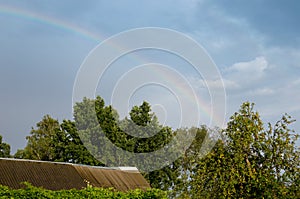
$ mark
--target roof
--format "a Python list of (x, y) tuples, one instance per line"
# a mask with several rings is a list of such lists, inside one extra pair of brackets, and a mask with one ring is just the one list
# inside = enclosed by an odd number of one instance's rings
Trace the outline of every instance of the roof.
[(112, 187), (120, 191), (126, 191), (132, 189), (146, 189), (151, 187), (145, 179), (138, 171), (135, 167), (116, 167), (112, 168), (108, 167), (102, 167), (79, 165), (68, 163), (51, 162), (15, 159), (4, 158), (0, 158), (0, 184), (16, 189), (23, 188), (21, 182), (30, 182), (33, 186), (41, 187), (52, 190), (71, 189), (73, 188), (78, 189), (86, 188), (88, 182), (95, 187), (101, 187), (105, 188)]

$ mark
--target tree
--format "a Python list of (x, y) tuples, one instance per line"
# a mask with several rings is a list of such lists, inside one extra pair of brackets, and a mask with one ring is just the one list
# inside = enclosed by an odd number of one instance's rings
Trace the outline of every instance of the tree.
[(174, 184), (172, 188), (171, 197), (173, 198), (177, 197), (178, 198), (188, 198), (190, 194), (190, 191), (192, 176), (196, 169), (198, 163), (201, 159), (213, 145), (216, 139), (212, 136), (221, 132), (218, 128), (211, 130), (207, 126), (203, 125), (198, 128), (197, 127), (183, 128), (176, 130), (175, 133), (183, 134), (183, 136), (192, 136), (194, 137), (193, 141), (190, 146), (186, 147), (184, 154), (177, 160), (172, 165), (178, 165), (179, 173), (178, 177)]
[(10, 154), (10, 145), (8, 144), (3, 142), (2, 140), (2, 136), (0, 134), (0, 157), (4, 158), (8, 158), (11, 157)]
[(56, 157), (54, 161), (68, 162), (78, 164), (82, 164), (96, 166), (101, 166), (105, 165), (103, 164), (96, 159), (86, 148), (83, 144), (81, 140), (74, 122), (69, 120), (63, 120), (62, 124), (60, 126), (60, 131), (57, 132), (57, 135), (53, 141), (54, 141), (55, 145), (55, 151)]
[(150, 105), (149, 103), (144, 101), (141, 106), (134, 106), (132, 109), (130, 113), (130, 117), (132, 121), (136, 124), (140, 126), (147, 126), (151, 121), (152, 116), (153, 118), (153, 114), (150, 113), (151, 109)]
[(52, 161), (54, 161), (56, 156), (55, 151), (55, 145), (56, 143), (52, 140), (54, 140), (56, 136), (58, 131), (60, 130), (60, 126), (58, 121), (52, 118), (48, 115), (46, 115), (41, 121), (37, 123), (37, 129), (32, 128), (30, 134), (31, 135), (26, 137), (27, 141), (27, 146), (22, 150), (18, 150), (16, 154), (15, 155), (16, 158), (21, 158), (37, 160)]
[[(84, 141), (85, 145), (92, 150), (96, 158), (98, 154), (105, 154), (105, 159), (99, 155), (99, 160), (100, 160), (107, 165), (121, 165), (134, 166), (139, 165), (145, 168), (150, 164), (148, 161), (140, 162), (135, 162), (130, 155), (122, 160), (124, 162), (119, 162), (118, 156), (117, 152), (111, 156), (108, 156), (106, 150), (112, 150), (107, 148), (106, 144), (104, 140), (104, 136), (110, 140), (115, 146), (127, 151), (137, 153), (145, 153), (154, 151), (166, 145), (173, 138), (174, 134), (170, 127), (160, 125), (157, 117), (151, 111), (150, 103), (144, 102), (139, 106), (134, 106), (129, 114), (130, 118), (119, 119), (117, 111), (111, 106), (105, 106), (104, 100), (98, 96), (95, 100), (84, 98), (82, 102), (77, 103), (74, 108), (74, 118), (79, 131), (80, 136)], [(174, 184), (180, 174), (177, 166), (171, 165), (174, 163), (169, 163), (171, 164), (159, 170), (148, 173), (142, 173), (145, 177), (154, 188), (159, 188), (165, 190), (169, 190)], [(156, 162), (153, 160), (151, 163)]]
[[(74, 108), (74, 119), (80, 135), (86, 145), (90, 145), (95, 154), (103, 154), (107, 146), (103, 140), (104, 136), (107, 138), (116, 146), (130, 152), (143, 153), (154, 151), (168, 143), (172, 136), (172, 132), (171, 128), (161, 126), (156, 116), (151, 111), (151, 107), (146, 101), (140, 106), (134, 106), (130, 113), (131, 119), (126, 118), (120, 121), (116, 110), (114, 110), (112, 106), (105, 106), (104, 101), (99, 95), (95, 100), (84, 98), (82, 102), (77, 103)], [(119, 162), (115, 159), (118, 155), (114, 153), (114, 157), (107, 157), (111, 160), (104, 162), (109, 165), (110, 163), (114, 164)], [(120, 163), (122, 164), (134, 165), (129, 156), (127, 162)], [(130, 134), (126, 133), (130, 131)]]
[[(80, 137), (86, 148), (91, 152), (93, 156), (101, 162), (106, 165), (111, 165), (118, 162), (117, 154), (111, 155), (113, 156), (108, 155), (107, 151), (113, 152), (108, 148), (104, 132), (108, 132), (106, 134), (113, 142), (119, 139), (122, 141), (121, 137), (117, 137), (118, 127), (116, 121), (118, 118), (117, 111), (113, 110), (111, 106), (105, 106), (104, 101), (99, 95), (96, 99), (92, 99), (84, 98), (82, 102), (76, 103), (74, 107), (74, 121)], [(101, 127), (99, 121), (101, 121)], [(105, 156), (101, 155), (105, 153)]]
[[(112, 150), (105, 145), (104, 137), (108, 138), (114, 145), (127, 151), (137, 153), (146, 153), (154, 151), (165, 146), (173, 139), (175, 135), (179, 134), (184, 137), (194, 135), (195, 139), (189, 147), (184, 155), (175, 161), (164, 167), (158, 170), (152, 171), (148, 173), (142, 173), (153, 188), (158, 188), (164, 190), (173, 190), (171, 197), (179, 195), (187, 189), (191, 180), (190, 177), (196, 164), (196, 160), (200, 155), (200, 150), (204, 139), (209, 131), (207, 127), (203, 126), (199, 128), (181, 129), (174, 131), (169, 127), (160, 125), (158, 119), (152, 111), (150, 104), (144, 101), (141, 105), (133, 107), (129, 113), (130, 118), (119, 119), (117, 111), (111, 106), (106, 106), (102, 98), (99, 96), (95, 99), (84, 98), (82, 102), (78, 102), (74, 107), (74, 117), (76, 125), (79, 131), (79, 134), (85, 145), (100, 161), (107, 165), (138, 166), (145, 168), (151, 163), (152, 164), (156, 160), (142, 160), (145, 162), (134, 162), (130, 155), (126, 158), (122, 158), (124, 162), (119, 162), (118, 154), (114, 151), (110, 151), (111, 156), (108, 155), (107, 150)], [(104, 157), (100, 155), (105, 153)], [(165, 157), (166, 153), (161, 156)]]
[(64, 120), (61, 125), (57, 120), (52, 118), (47, 114), (41, 121), (37, 123), (37, 129), (32, 128), (30, 135), (25, 138), (28, 140), (26, 147), (22, 150), (18, 150), (14, 156), (15, 158), (28, 159), (48, 161), (67, 162), (80, 164), (97, 165), (103, 165), (93, 157), (85, 147), (81, 141), (76, 128), (75, 123), (69, 120)]
[(276, 123), (274, 128), (270, 125), (265, 129), (258, 113), (253, 111), (254, 105), (247, 102), (242, 105), (240, 110), (231, 117), (226, 129), (223, 132), (224, 136), (224, 140), (219, 140), (211, 152), (204, 158), (199, 161), (194, 174), (192, 176), (191, 196), (194, 198), (299, 198), (300, 194), (299, 184), (300, 154), (295, 145), (298, 135), (294, 134), (287, 126), (293, 121), (286, 114), (281, 120)]

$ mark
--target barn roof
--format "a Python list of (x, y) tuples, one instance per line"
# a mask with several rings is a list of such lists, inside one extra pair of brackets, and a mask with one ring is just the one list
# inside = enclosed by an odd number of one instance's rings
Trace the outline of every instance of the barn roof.
[(88, 182), (95, 187), (103, 187), (105, 188), (112, 187), (120, 191), (126, 191), (132, 189), (145, 189), (150, 188), (150, 186), (142, 175), (138, 171), (136, 168), (128, 167), (117, 167), (113, 168), (107, 167), (97, 167), (93, 166), (79, 165), (68, 163), (51, 162), (15, 159), (4, 158), (0, 158), (0, 184), (16, 189), (22, 188), (21, 182), (30, 182), (33, 186), (41, 187), (52, 190), (71, 189), (73, 188), (78, 189), (86, 188)]

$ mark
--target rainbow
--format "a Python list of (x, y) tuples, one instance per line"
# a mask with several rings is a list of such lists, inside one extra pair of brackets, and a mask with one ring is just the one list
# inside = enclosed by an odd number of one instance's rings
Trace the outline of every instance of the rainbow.
[(49, 16), (43, 15), (39, 13), (18, 8), (5, 5), (0, 5), (0, 14), (3, 14), (19, 18), (36, 22), (47, 25), (54, 26), (52, 27), (58, 28), (67, 32), (73, 33), (87, 39), (98, 43), (106, 37), (96, 34), (87, 30), (76, 25), (63, 20), (59, 20), (55, 18)]
[[(103, 36), (106, 34), (97, 34), (81, 27), (72, 23), (59, 19), (28, 10), (26, 10), (6, 5), (0, 5), (0, 15), (7, 15), (43, 24), (51, 26), (55, 28), (58, 28), (64, 31), (75, 34), (90, 41), (96, 42), (97, 44), (104, 40), (108, 38), (108, 36)], [(206, 117), (210, 117), (212, 113), (211, 110), (211, 106), (206, 104), (204, 100), (197, 96), (198, 103), (194, 101), (195, 97), (194, 94), (188, 91), (182, 87), (181, 83), (176, 80), (176, 77), (167, 73), (163, 73), (158, 70), (157, 75), (175, 84), (177, 91), (183, 95), (188, 96), (193, 104), (195, 102), (195, 106), (199, 106), (199, 107)], [(147, 63), (143, 57), (135, 55), (134, 53), (130, 53), (130, 56), (134, 58), (136, 62), (137, 61), (141, 63)], [(224, 120), (220, 117), (217, 117), (218, 122)], [(118, 48), (121, 47), (117, 44), (114, 44), (114, 47)]]

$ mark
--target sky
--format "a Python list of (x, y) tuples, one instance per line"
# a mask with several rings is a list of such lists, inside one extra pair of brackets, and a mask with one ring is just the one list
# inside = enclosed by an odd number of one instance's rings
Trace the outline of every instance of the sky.
[[(250, 1), (226, 0), (222, 1), (210, 0), (120, 1), (115, 1), (33, 0), (16, 1), (12, 0), (0, 0), (0, 134), (5, 142), (10, 144), (13, 152), (26, 145), (26, 137), (44, 115), (48, 114), (57, 119), (72, 119), (72, 99), (74, 83), (80, 67), (88, 54), (99, 44), (115, 34), (135, 28), (156, 27), (171, 29), (187, 35), (199, 43), (206, 51), (218, 68), (225, 86), (226, 96), (226, 122), (244, 101), (254, 102), (264, 122), (274, 124), (284, 113), (288, 113), (294, 119), (298, 120), (291, 126), (296, 132), (300, 132), (300, 28), (298, 20), (300, 19), (300, 2), (296, 0), (287, 1), (255, 0)], [(207, 89), (201, 90), (204, 86), (202, 77), (193, 76), (186, 63), (165, 52), (146, 50), (119, 60), (99, 83), (97, 93), (107, 99), (106, 103), (110, 103), (108, 98), (115, 84), (130, 67), (155, 61), (172, 67), (188, 78), (194, 87), (198, 87), (202, 102), (200, 106), (203, 111), (211, 100)], [(151, 102), (161, 121), (172, 126), (180, 121), (178, 109), (171, 106), (177, 102), (163, 89), (155, 89), (150, 86), (132, 94), (129, 103), (133, 105), (145, 98)], [(184, 92), (171, 78), (169, 84), (173, 86), (176, 92)], [(207, 122), (208, 115), (203, 117), (203, 123)], [(123, 96), (121, 91), (118, 95)]]

